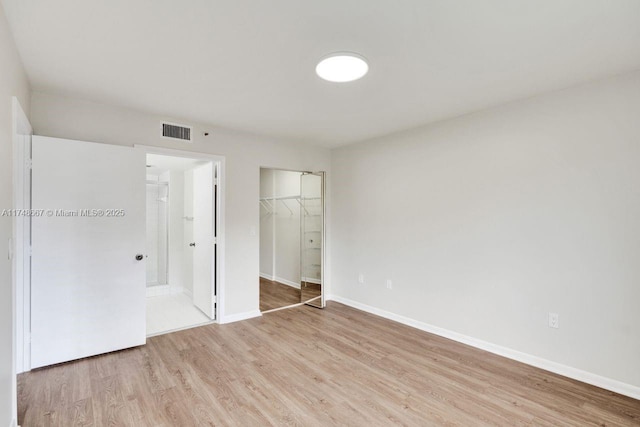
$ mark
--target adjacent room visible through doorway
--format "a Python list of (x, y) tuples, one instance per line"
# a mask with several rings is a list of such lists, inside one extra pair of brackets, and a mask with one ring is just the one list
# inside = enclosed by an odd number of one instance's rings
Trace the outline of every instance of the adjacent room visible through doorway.
[(215, 319), (215, 263), (216, 167), (213, 161), (153, 154), (147, 154), (146, 226), (147, 314), (147, 335), (149, 336), (208, 323)]

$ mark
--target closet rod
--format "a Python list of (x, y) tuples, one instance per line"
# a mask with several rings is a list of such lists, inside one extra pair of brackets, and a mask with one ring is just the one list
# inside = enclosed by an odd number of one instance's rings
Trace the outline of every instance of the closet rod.
[(319, 200), (322, 198), (320, 197), (312, 197), (292, 196), (282, 196), (278, 197), (262, 197), (258, 199), (261, 201), (282, 200)]
[(263, 197), (258, 200), (264, 201), (277, 200), (289, 200), (298, 199), (301, 197), (299, 196), (282, 196), (278, 197)]

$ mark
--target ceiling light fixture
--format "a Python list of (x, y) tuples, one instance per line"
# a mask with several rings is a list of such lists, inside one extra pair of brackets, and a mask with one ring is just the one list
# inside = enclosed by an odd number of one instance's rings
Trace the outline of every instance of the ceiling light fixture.
[(325, 80), (338, 83), (355, 81), (367, 74), (369, 67), (364, 57), (355, 53), (345, 52), (340, 52), (327, 55), (321, 60), (316, 67), (316, 72), (318, 76)]

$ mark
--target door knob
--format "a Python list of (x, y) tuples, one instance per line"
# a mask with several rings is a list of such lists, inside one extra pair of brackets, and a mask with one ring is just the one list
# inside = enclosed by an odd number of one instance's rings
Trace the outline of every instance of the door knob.
[(191, 247), (195, 247), (196, 246), (195, 242), (193, 242), (188, 245)]
[(141, 254), (137, 254), (135, 258), (138, 261), (140, 261), (144, 259), (144, 256)]

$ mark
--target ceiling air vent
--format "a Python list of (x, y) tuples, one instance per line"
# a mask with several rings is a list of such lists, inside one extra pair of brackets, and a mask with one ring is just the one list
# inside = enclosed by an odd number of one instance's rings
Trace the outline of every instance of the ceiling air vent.
[(169, 123), (162, 123), (162, 137), (182, 140), (183, 141), (191, 142), (191, 134), (192, 128), (187, 126), (180, 125)]

